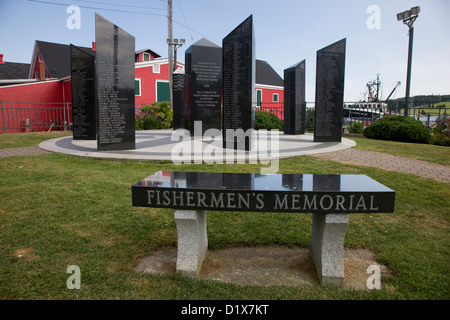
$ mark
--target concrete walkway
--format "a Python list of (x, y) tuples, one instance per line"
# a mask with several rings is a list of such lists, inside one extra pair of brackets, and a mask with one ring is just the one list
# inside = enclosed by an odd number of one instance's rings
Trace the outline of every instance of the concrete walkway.
[(386, 170), (408, 173), (428, 178), (432, 178), (441, 181), (450, 182), (450, 166), (443, 165), (399, 156), (394, 156), (389, 154), (364, 150), (360, 149), (351, 148), (343, 150), (332, 152), (313, 155), (319, 158), (338, 161), (343, 163), (347, 163), (365, 166), (375, 167)]

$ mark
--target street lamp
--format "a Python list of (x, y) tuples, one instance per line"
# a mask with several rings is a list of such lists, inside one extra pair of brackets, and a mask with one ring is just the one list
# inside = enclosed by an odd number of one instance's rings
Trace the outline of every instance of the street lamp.
[(185, 45), (185, 39), (167, 39), (167, 41), (168, 45), (173, 47), (174, 51), (174, 64), (173, 71), (175, 71), (177, 67), (177, 49), (183, 45), (184, 43)]
[[(177, 49), (185, 43), (185, 39), (179, 39), (167, 38), (167, 42), (169, 49), (169, 88), (170, 104), (174, 103), (173, 102), (172, 92), (173, 78), (173, 71), (176, 70), (177, 60)], [(174, 58), (175, 62), (174, 66), (171, 65), (173, 65), (172, 58), (172, 49), (171, 51), (172, 46), (174, 48), (175, 56)], [(169, 36), (172, 36), (171, 32), (169, 32)]]
[(409, 27), (409, 45), (408, 54), (407, 77), (406, 89), (405, 102), (405, 108), (404, 115), (409, 117), (408, 113), (410, 89), (411, 68), (412, 62), (412, 53), (413, 43), (414, 23), (417, 18), (421, 7), (417, 6), (405, 11), (397, 14), (397, 20), (402, 22)]

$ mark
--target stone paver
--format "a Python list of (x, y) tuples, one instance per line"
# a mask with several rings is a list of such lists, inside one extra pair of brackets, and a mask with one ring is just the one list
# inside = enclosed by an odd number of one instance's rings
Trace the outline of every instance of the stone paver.
[(333, 152), (312, 155), (324, 159), (339, 161), (340, 162), (366, 166), (375, 167), (385, 170), (395, 171), (413, 174), (428, 178), (432, 178), (441, 181), (450, 182), (450, 167), (444, 165), (397, 156), (383, 153), (351, 148)]
[(51, 153), (38, 147), (23, 147), (19, 148), (6, 148), (0, 149), (0, 158), (15, 156), (26, 156), (44, 154), (46, 154)]

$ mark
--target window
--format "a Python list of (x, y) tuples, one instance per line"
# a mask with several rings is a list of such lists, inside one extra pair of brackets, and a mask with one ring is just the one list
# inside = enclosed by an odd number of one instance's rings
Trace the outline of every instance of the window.
[(153, 73), (160, 73), (160, 65), (158, 64), (154, 64), (153, 67)]
[(278, 102), (279, 100), (279, 94), (275, 93), (273, 95), (273, 102)]
[(261, 107), (262, 103), (262, 90), (257, 89), (256, 92), (256, 104), (257, 102), (256, 106), (258, 107)]
[(135, 96), (141, 96), (141, 79), (135, 79)]
[(150, 54), (148, 53), (143, 53), (143, 61), (150, 61)]
[(168, 101), (170, 101), (169, 88), (169, 82), (165, 81), (156, 81), (156, 94), (157, 102)]

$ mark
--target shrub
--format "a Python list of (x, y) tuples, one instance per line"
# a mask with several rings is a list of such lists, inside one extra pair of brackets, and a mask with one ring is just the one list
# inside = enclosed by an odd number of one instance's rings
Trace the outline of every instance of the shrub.
[(135, 128), (138, 130), (163, 129), (167, 129), (172, 127), (173, 123), (173, 111), (170, 106), (169, 102), (163, 101), (165, 102), (154, 102), (149, 105), (143, 104), (141, 109), (136, 117), (136, 121)]
[(450, 130), (450, 116), (449, 118), (445, 118), (445, 117), (443, 118), (438, 118), (436, 121), (436, 125), (434, 129), (433, 128), (433, 133), (441, 133), (449, 135), (450, 133), (449, 128)]
[(436, 126), (433, 130), (434, 139), (433, 140), (433, 144), (444, 146), (450, 146), (450, 118), (438, 118), (436, 121)]
[(363, 122), (358, 121), (351, 123), (347, 128), (349, 133), (362, 133), (363, 129)]
[(306, 130), (309, 131), (314, 131), (315, 121), (315, 110), (310, 108), (309, 107), (306, 111)]
[(413, 142), (428, 143), (431, 139), (431, 135), (427, 128), (419, 121), (415, 119), (398, 115), (388, 115), (379, 119), (378, 119), (372, 124), (366, 127), (363, 131), (364, 136), (368, 138), (407, 142)]
[(450, 146), (450, 137), (440, 133), (435, 133), (432, 140), (433, 144), (443, 146)]
[(263, 129), (271, 130), (272, 129), (277, 129), (281, 131), (285, 130), (284, 129), (284, 122), (280, 119), (274, 114), (268, 112), (262, 111), (255, 111), (255, 128), (256, 130)]

